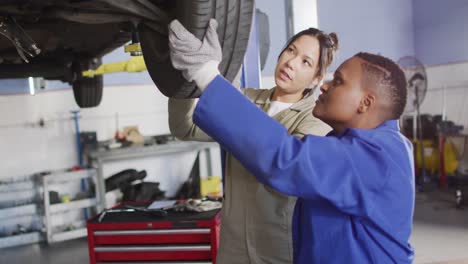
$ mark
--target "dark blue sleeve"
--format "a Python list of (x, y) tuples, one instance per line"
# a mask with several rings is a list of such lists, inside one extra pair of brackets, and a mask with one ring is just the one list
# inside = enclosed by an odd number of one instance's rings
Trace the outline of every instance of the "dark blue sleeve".
[(326, 200), (332, 203), (343, 211), (353, 214), (363, 214), (372, 209), (372, 197), (384, 183), (386, 177), (374, 177), (377, 172), (386, 171), (382, 164), (380, 149), (352, 137), (341, 138), (331, 137), (307, 136), (301, 140), (288, 134), (286, 129), (279, 123), (267, 115), (250, 102), (222, 77), (218, 76), (210, 84), (200, 98), (194, 114), (194, 122), (202, 129), (236, 157), (261, 182), (282, 193), (307, 199)]

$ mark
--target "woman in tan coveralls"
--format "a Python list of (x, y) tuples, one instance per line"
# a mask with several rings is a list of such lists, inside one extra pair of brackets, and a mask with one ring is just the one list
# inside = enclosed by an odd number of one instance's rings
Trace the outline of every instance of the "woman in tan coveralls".
[[(233, 157), (227, 152), (225, 164), (225, 197), (221, 214), (222, 220), (220, 236), (220, 243), (217, 259), (217, 264), (280, 263), (293, 263), (293, 258), (291, 222), (296, 199), (278, 193), (260, 183)], [(327, 34), (315, 28), (309, 28), (293, 36), (280, 54), (275, 71), (275, 87), (271, 89), (257, 89), (247, 88), (241, 90), (249, 99), (288, 129), (289, 133), (300, 138), (307, 134), (324, 135), (329, 131), (329, 127), (312, 115), (312, 110), (315, 105), (315, 99), (312, 95), (312, 91), (324, 77), (327, 68), (331, 63), (339, 42), (335, 33)], [(204, 132), (193, 124), (192, 119), (193, 110), (196, 105), (196, 99), (169, 99), (169, 122), (171, 133), (181, 140), (213, 141)]]

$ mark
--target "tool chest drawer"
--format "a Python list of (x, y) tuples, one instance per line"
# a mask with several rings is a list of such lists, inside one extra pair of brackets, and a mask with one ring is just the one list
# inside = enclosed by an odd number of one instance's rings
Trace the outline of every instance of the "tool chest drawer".
[(210, 245), (201, 246), (197, 245), (191, 246), (133, 246), (95, 247), (96, 261), (102, 262), (112, 260), (126, 261), (130, 260), (135, 261), (147, 261), (151, 260), (164, 261), (173, 260), (171, 261), (180, 260), (211, 260), (211, 249)]
[[(88, 234), (88, 244), (90, 263), (110, 263), (122, 261), (127, 262), (151, 261), (151, 263), (161, 263), (177, 261), (185, 261), (183, 263), (190, 263), (190, 261), (206, 261), (206, 263), (215, 263), (219, 236), (220, 221), (219, 210), (204, 212), (171, 212), (166, 216), (159, 216), (137, 211), (129, 212), (109, 213), (104, 218), (99, 215), (89, 220), (87, 224)], [(113, 208), (125, 206), (120, 204)]]
[(120, 244), (124, 241), (130, 244), (161, 244), (184, 243), (211, 243), (211, 232), (209, 228), (202, 228), (198, 229), (170, 229), (148, 230), (108, 230), (94, 231), (93, 233), (95, 245), (113, 245)]

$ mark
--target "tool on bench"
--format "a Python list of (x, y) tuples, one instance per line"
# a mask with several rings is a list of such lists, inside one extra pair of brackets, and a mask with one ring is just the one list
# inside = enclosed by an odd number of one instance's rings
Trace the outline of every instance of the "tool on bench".
[(98, 222), (102, 222), (105, 216), (109, 213), (113, 213), (132, 212), (143, 212), (152, 215), (162, 217), (167, 216), (168, 212), (163, 209), (149, 209), (140, 207), (136, 207), (128, 205), (124, 205), (124, 208), (109, 209), (104, 211), (98, 218)]

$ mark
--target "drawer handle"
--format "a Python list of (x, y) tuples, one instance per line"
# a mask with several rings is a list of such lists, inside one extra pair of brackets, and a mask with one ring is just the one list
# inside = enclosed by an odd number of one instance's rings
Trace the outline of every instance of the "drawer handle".
[(210, 251), (212, 246), (206, 245), (194, 245), (192, 246), (130, 246), (125, 246), (103, 247), (95, 247), (94, 251), (97, 252), (158, 252), (189, 251)]
[(94, 235), (97, 236), (102, 236), (123, 235), (165, 235), (172, 234), (176, 235), (187, 234), (208, 234), (210, 233), (210, 229), (164, 229), (162, 230), (123, 230), (101, 231), (94, 231)]

